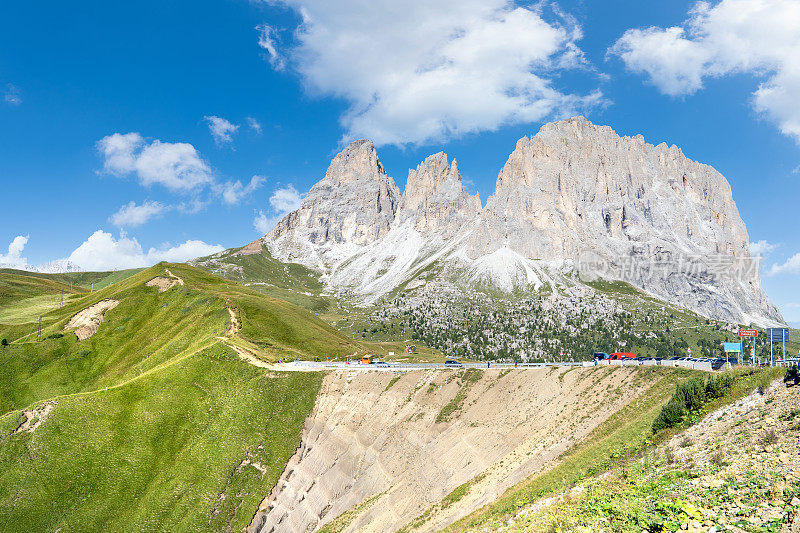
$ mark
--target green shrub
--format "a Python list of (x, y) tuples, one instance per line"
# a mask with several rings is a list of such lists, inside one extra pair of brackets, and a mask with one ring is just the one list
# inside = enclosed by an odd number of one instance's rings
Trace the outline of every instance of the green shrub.
[(662, 409), (652, 426), (654, 434), (666, 428), (678, 426), (689, 414), (699, 412), (708, 401), (725, 396), (735, 382), (733, 376), (726, 374), (711, 376), (707, 381), (700, 377), (695, 377), (677, 385), (674, 395)]

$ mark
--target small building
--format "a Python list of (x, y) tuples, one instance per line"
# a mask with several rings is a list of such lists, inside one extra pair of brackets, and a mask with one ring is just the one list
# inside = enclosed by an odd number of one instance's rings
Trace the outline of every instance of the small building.
[(361, 363), (364, 364), (371, 364), (377, 361), (378, 357), (379, 356), (373, 355), (366, 355), (362, 357)]

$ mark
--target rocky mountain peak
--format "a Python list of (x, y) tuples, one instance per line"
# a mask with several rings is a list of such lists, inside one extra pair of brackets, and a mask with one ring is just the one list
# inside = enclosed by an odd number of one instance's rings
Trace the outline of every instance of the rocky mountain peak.
[(394, 289), (432, 261), (439, 261), (453, 276), (507, 288), (539, 287), (543, 283), (557, 283), (565, 271), (598, 278), (625, 281), (659, 298), (718, 319), (766, 324), (781, 317), (761, 288), (758, 269), (745, 269), (733, 276), (719, 264), (749, 265), (748, 236), (726, 179), (711, 167), (689, 159), (675, 146), (647, 144), (642, 136), (619, 136), (611, 127), (595, 125), (581, 116), (544, 125), (534, 136), (521, 138), (497, 177), (497, 187), (482, 209), (479, 197), (467, 194), (456, 162), (442, 152), (430, 156), (409, 172), (404, 196), (386, 173), (370, 140), (354, 141), (333, 159), (324, 179), (311, 188), (298, 210), (284, 218), (264, 240), (274, 257), (307, 265), (330, 274), (328, 284), (376, 297)]
[(339, 184), (343, 184), (358, 181), (387, 181), (386, 173), (371, 140), (357, 140), (352, 142), (333, 158), (326, 172), (325, 179)]
[(302, 201), (299, 209), (284, 217), (266, 237), (264, 242), (283, 241), (289, 257), (302, 257), (305, 262), (324, 262), (315, 252), (309, 253), (309, 244), (318, 245), (327, 244), (365, 245), (373, 242), (387, 233), (395, 217), (401, 197), (400, 192), (393, 179), (387, 175), (371, 141), (359, 140), (351, 143), (334, 157), (323, 179), (313, 186)]
[(428, 157), (415, 168), (409, 170), (408, 179), (401, 206), (401, 218), (416, 217), (416, 228), (421, 231), (434, 231), (443, 229), (449, 232), (455, 230), (467, 220), (473, 218), (481, 211), (480, 197), (469, 195), (463, 185), (456, 161), (449, 163), (447, 154), (440, 152)]

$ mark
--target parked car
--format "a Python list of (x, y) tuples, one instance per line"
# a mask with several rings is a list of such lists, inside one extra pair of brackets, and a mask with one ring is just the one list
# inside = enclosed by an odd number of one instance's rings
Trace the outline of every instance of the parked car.
[(719, 358), (712, 361), (712, 370), (718, 370), (722, 368), (725, 364), (727, 361), (723, 358)]
[(383, 361), (379, 361), (375, 363), (376, 368), (377, 367), (388, 367), (390, 366), (388, 362)]
[(598, 360), (607, 360), (611, 358), (612, 357), (608, 354), (603, 352), (595, 352), (593, 355), (593, 359)]

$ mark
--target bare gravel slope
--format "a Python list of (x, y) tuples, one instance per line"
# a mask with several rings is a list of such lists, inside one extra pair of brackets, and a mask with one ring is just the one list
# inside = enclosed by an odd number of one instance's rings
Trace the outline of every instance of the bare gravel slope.
[[(435, 504), (437, 509), (412, 525), (418, 530), (435, 530), (447, 525), (497, 497), (510, 486), (553, 463), (559, 455), (653, 383), (656, 374), (644, 369), (595, 367), (566, 370), (552, 368), (518, 371), (481, 370), (434, 372), (412, 372), (398, 377), (389, 372), (333, 373), (325, 377), (312, 415), (306, 422), (301, 447), (289, 463), (276, 487), (261, 505), (248, 530), (252, 532), (316, 530), (347, 512), (337, 523), (337, 531), (393, 531), (408, 525)], [(462, 489), (456, 502), (451, 495), (444, 506), (440, 502), (454, 490), (472, 479), (466, 491)]]

